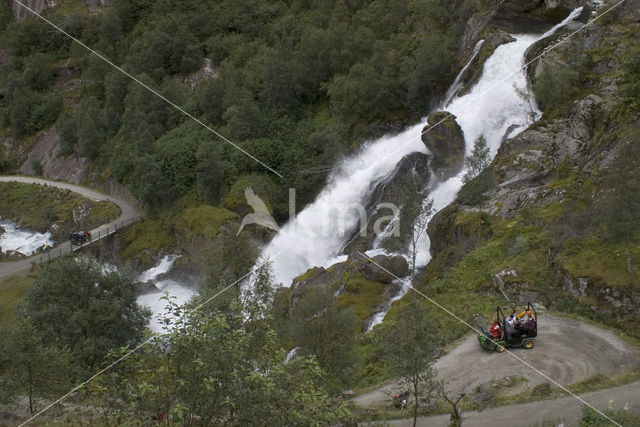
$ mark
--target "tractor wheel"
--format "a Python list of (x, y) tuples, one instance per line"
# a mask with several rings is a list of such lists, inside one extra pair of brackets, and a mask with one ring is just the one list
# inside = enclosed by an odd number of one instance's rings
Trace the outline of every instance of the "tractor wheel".
[(501, 353), (505, 351), (505, 347), (502, 345), (498, 345), (500, 344), (496, 345), (495, 350), (496, 352)]
[(523, 346), (526, 349), (532, 349), (534, 346), (534, 342), (532, 341), (528, 341), (524, 343)]

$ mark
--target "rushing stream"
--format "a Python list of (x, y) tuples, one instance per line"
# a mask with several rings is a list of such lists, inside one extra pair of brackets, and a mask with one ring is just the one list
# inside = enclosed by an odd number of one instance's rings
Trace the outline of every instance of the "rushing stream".
[(167, 255), (160, 260), (158, 264), (150, 269), (145, 271), (139, 276), (138, 281), (143, 283), (150, 282), (154, 282), (157, 291), (142, 294), (138, 296), (137, 301), (140, 305), (150, 307), (152, 314), (148, 327), (153, 331), (158, 333), (163, 332), (163, 325), (159, 318), (165, 311), (168, 302), (163, 298), (167, 292), (170, 298), (178, 305), (183, 305), (195, 294), (194, 290), (175, 280), (169, 279), (155, 280), (160, 276), (169, 272), (172, 268), (174, 263), (180, 257), (180, 255)]
[[(414, 152), (427, 152), (421, 140), (421, 133), (426, 124), (426, 120), (396, 135), (383, 137), (367, 144), (353, 157), (343, 160), (332, 172), (328, 184), (313, 203), (304, 208), (295, 219), (286, 224), (263, 251), (263, 257), (271, 259), (276, 282), (288, 287), (294, 278), (315, 266), (327, 266), (344, 259), (343, 253), (347, 235), (358, 227), (359, 213), (350, 207), (367, 202), (375, 186), (392, 172), (403, 157)], [(577, 17), (582, 12), (580, 8), (575, 10), (561, 23), (542, 35), (514, 35), (515, 41), (499, 46), (485, 63), (481, 78), (466, 95), (452, 98), (442, 109), (455, 115), (465, 137), (466, 153), (470, 154), (477, 139), (484, 135), (493, 158), (504, 138), (516, 136), (541, 116), (528, 86), (524, 62), (525, 51), (535, 42), (554, 33), (558, 29)], [(433, 201), (434, 212), (441, 210), (453, 201), (462, 185), (462, 178), (466, 171), (462, 170), (458, 175), (433, 186), (427, 198)], [(424, 267), (430, 260), (428, 236), (423, 232), (418, 249), (417, 266)], [(371, 327), (382, 321), (387, 311), (373, 315)], [(459, 88), (460, 82), (458, 78), (448, 93), (454, 94)], [(474, 52), (474, 57), (480, 47), (480, 42)], [(381, 249), (376, 249), (374, 253), (380, 253)]]
[(21, 254), (28, 256), (34, 253), (46, 243), (53, 245), (50, 232), (42, 233), (26, 230), (22, 230), (13, 222), (6, 220), (2, 220), (0, 226), (5, 230), (0, 235), (0, 252), (16, 251)]

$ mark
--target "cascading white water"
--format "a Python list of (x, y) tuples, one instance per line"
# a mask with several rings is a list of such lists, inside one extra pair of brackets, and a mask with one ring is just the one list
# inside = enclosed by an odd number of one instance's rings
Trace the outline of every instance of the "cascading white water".
[[(159, 316), (165, 313), (165, 308), (168, 302), (163, 298), (167, 292), (172, 301), (179, 305), (183, 305), (195, 294), (194, 290), (172, 279), (164, 279), (155, 283), (155, 287), (159, 290), (155, 292), (146, 293), (138, 296), (137, 301), (139, 305), (149, 307), (152, 313), (148, 327), (153, 331), (157, 333), (163, 332), (163, 325), (159, 318)], [(171, 254), (164, 257), (160, 260), (158, 264), (150, 269), (145, 271), (139, 276), (138, 281), (143, 282), (153, 281), (162, 275), (169, 272), (180, 255)]]
[(476, 43), (471, 57), (464, 66), (455, 78), (453, 83), (447, 91), (445, 96), (445, 100), (443, 103), (444, 106), (448, 105), (453, 98), (459, 91), (463, 87), (462, 80), (466, 71), (470, 66), (473, 61), (476, 57), (485, 41), (481, 40)]
[[(314, 266), (327, 266), (339, 260), (345, 244), (345, 237), (358, 226), (360, 215), (353, 207), (364, 205), (375, 186), (392, 172), (399, 161), (406, 155), (416, 151), (427, 152), (420, 139), (426, 120), (394, 136), (387, 136), (365, 145), (361, 151), (351, 158), (344, 160), (332, 173), (327, 186), (313, 203), (305, 208), (295, 219), (286, 224), (262, 252), (262, 258), (271, 260), (276, 282), (288, 287), (294, 278)], [(484, 134), (493, 157), (505, 136), (513, 137), (532, 123), (540, 114), (527, 87), (524, 66), (524, 53), (534, 42), (554, 33), (558, 29), (577, 17), (583, 8), (575, 9), (563, 22), (541, 36), (523, 35), (515, 36), (516, 41), (499, 46), (485, 64), (481, 78), (469, 93), (452, 100), (444, 109), (454, 114), (464, 133), (467, 154), (471, 152), (478, 137)], [(453, 201), (462, 184), (463, 172), (435, 186), (428, 196), (433, 202), (434, 213), (445, 207)], [(428, 236), (424, 232), (418, 247), (417, 266), (422, 267), (430, 261)]]
[(367, 144), (353, 157), (345, 160), (334, 170), (325, 189), (320, 193), (315, 202), (306, 207), (275, 236), (262, 252), (262, 258), (271, 259), (275, 281), (285, 286), (289, 286), (294, 278), (313, 266), (327, 266), (337, 260), (351, 231), (357, 228), (360, 218), (359, 208), (363, 206), (378, 182), (392, 172), (399, 161), (407, 154), (418, 151), (427, 152), (419, 137), (423, 123), (411, 127), (398, 135), (384, 137), (376, 141)]
[[(560, 28), (575, 19), (581, 12), (583, 8), (577, 8), (565, 20), (540, 36), (524, 35), (513, 36), (516, 40), (498, 47), (484, 65), (481, 78), (468, 94), (454, 99), (443, 108), (456, 116), (456, 120), (464, 133), (466, 153), (470, 154), (478, 138), (483, 135), (490, 149), (490, 155), (492, 160), (504, 138), (516, 136), (541, 117), (541, 113), (537, 108), (533, 95), (528, 88), (524, 58), (526, 50), (535, 42), (551, 35)], [(453, 202), (463, 183), (463, 176), (467, 173), (465, 168), (458, 175), (436, 185), (425, 201), (433, 201), (433, 210), (429, 219), (439, 211)], [(423, 232), (418, 240), (416, 266), (425, 267), (431, 259), (430, 250), (430, 241), (427, 233)], [(408, 291), (408, 283), (401, 283), (402, 287), (401, 292), (390, 300), (383, 311), (373, 315), (368, 326), (368, 331), (383, 321), (392, 303)]]
[(138, 281), (143, 283), (154, 280), (159, 277), (159, 276), (168, 272), (172, 269), (173, 265), (178, 258), (180, 258), (180, 255), (170, 254), (165, 256), (161, 259), (157, 265), (145, 271), (139, 276)]
[(4, 233), (0, 234), (0, 252), (15, 251), (24, 255), (28, 256), (34, 253), (46, 243), (50, 245), (53, 245), (50, 232), (42, 233), (19, 229), (17, 225), (10, 221), (6, 220), (1, 222), (0, 223), (0, 227), (4, 228)]

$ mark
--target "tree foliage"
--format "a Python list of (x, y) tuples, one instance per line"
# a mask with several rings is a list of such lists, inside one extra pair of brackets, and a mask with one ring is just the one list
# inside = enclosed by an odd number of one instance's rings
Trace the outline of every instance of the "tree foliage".
[(45, 345), (39, 332), (27, 321), (22, 321), (12, 329), (0, 330), (0, 370), (2, 386), (0, 393), (0, 401), (9, 402), (15, 402), (22, 396), (26, 396), (31, 415), (38, 408), (38, 404), (41, 399), (49, 397), (56, 397), (60, 394), (66, 392), (71, 386), (71, 372), (72, 368), (70, 351), (66, 348), (55, 345)]
[(392, 322), (384, 326), (384, 334), (386, 341), (393, 344), (388, 347), (384, 355), (389, 364), (400, 378), (402, 391), (409, 390), (412, 397), (413, 415), (415, 424), (422, 399), (426, 397), (427, 401), (436, 387), (432, 365), (441, 347), (444, 338), (429, 313), (428, 303), (412, 292), (407, 298), (402, 313)]
[(296, 346), (300, 348), (301, 354), (312, 355), (317, 359), (319, 364), (336, 382), (333, 387), (338, 389), (348, 377), (354, 362), (355, 336), (359, 322), (352, 308), (343, 308), (333, 303), (333, 294), (330, 290), (312, 289), (303, 294), (295, 303), (291, 310), (290, 317), (290, 334)]
[(465, 160), (467, 171), (463, 177), (463, 186), (459, 192), (457, 198), (460, 203), (473, 206), (478, 205), (487, 200), (488, 194), (497, 184), (491, 167), (490, 166), (491, 162), (490, 151), (484, 136), (480, 136), (476, 142), (471, 156), (467, 157)]
[[(250, 291), (242, 297), (237, 293), (226, 306), (201, 305), (202, 300), (196, 300), (191, 308), (182, 309), (169, 301), (167, 313), (179, 314), (166, 322), (170, 326), (167, 333), (122, 362), (116, 369), (105, 374), (91, 389), (104, 399), (109, 416), (125, 422), (146, 421), (160, 409), (174, 422), (189, 425), (231, 424), (294, 425), (329, 424), (346, 413), (343, 407), (330, 408), (323, 382), (323, 372), (312, 357), (301, 357), (283, 364), (285, 356), (270, 325), (271, 295), (272, 287), (268, 265), (260, 269)], [(114, 352), (112, 358), (118, 357), (120, 352)]]
[(29, 286), (21, 312), (21, 317), (29, 320), (35, 329), (42, 336), (44, 345), (54, 344), (70, 349), (76, 363), (82, 369), (90, 371), (96, 368), (108, 352), (125, 345), (133, 345), (141, 339), (149, 314), (137, 305), (134, 282), (127, 275), (103, 265), (90, 256), (80, 258), (63, 258), (44, 267)]
[[(418, 120), (449, 83), (461, 28), (457, 23), (469, 17), (475, 2), (452, 3), (439, 0), (403, 0), (395, 2), (283, 2), (268, 0), (258, 5), (243, 1), (198, 2), (190, 0), (176, 4), (166, 1), (120, 0), (98, 14), (50, 13), (51, 20), (170, 100), (228, 137), (287, 178), (279, 190), (296, 185), (301, 206), (314, 198), (335, 159), (362, 140), (392, 129), (399, 121)], [(8, 98), (3, 114), (19, 138), (50, 127), (64, 108), (59, 125), (63, 156), (75, 152), (94, 159), (100, 176), (112, 176), (127, 186), (152, 210), (198, 192), (209, 204), (221, 200), (237, 178), (265, 170), (227, 144), (196, 166), (200, 171), (193, 177), (182, 172), (198, 150), (211, 154), (211, 149), (189, 143), (173, 134), (187, 119), (162, 100), (147, 91), (40, 20), (28, 19), (20, 22), (8, 21), (3, 36), (8, 54), (0, 74)], [(213, 67), (204, 78), (191, 75), (203, 67), (207, 57)], [(76, 89), (62, 91), (63, 103), (55, 87), (72, 88), (75, 80), (81, 82), (79, 103)], [(165, 181), (158, 175), (168, 171), (174, 175)]]

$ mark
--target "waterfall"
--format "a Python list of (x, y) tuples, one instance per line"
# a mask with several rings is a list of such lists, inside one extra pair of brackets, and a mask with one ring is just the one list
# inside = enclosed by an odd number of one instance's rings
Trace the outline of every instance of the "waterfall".
[(394, 170), (398, 162), (407, 154), (418, 151), (426, 152), (426, 148), (419, 137), (424, 124), (420, 123), (396, 135), (382, 137), (376, 141), (366, 143), (356, 155), (341, 162), (334, 170), (329, 179), (329, 183), (313, 203), (304, 208), (293, 220), (286, 224), (265, 248), (262, 253), (262, 258), (271, 259), (275, 281), (285, 286), (289, 286), (294, 278), (314, 266), (328, 266), (337, 261), (351, 232), (358, 227), (362, 211), (358, 209), (363, 207), (377, 184)]
[(458, 74), (450, 87), (447, 91), (443, 105), (448, 105), (453, 98), (459, 91), (462, 87), (461, 81), (464, 75), (469, 67), (476, 57), (480, 50), (485, 40), (479, 40), (475, 46), (471, 57)]
[(170, 254), (165, 256), (161, 259), (157, 265), (145, 271), (139, 276), (138, 281), (142, 283), (155, 280), (159, 276), (168, 272), (172, 269), (173, 265), (180, 255)]
[[(166, 278), (155, 282), (155, 286), (158, 290), (155, 292), (146, 293), (138, 296), (137, 301), (139, 305), (149, 307), (152, 313), (148, 326), (153, 332), (160, 333), (164, 331), (163, 324), (159, 319), (165, 312), (165, 308), (168, 302), (163, 298), (167, 292), (172, 301), (179, 305), (185, 304), (195, 293), (193, 288), (172, 279)], [(171, 271), (173, 265), (180, 255), (170, 254), (162, 258), (157, 265), (145, 271), (139, 276), (138, 281), (142, 282), (155, 281), (158, 277)]]
[[(423, 121), (396, 135), (387, 136), (365, 144), (357, 154), (342, 161), (333, 171), (327, 185), (314, 202), (306, 207), (278, 233), (262, 252), (262, 258), (271, 259), (275, 281), (285, 286), (290, 286), (294, 278), (315, 266), (328, 266), (345, 258), (342, 254), (348, 233), (357, 229), (362, 216), (357, 207), (365, 205), (376, 185), (389, 175), (404, 156), (416, 151), (427, 152), (420, 136), (427, 120)], [(493, 157), (505, 137), (512, 137), (525, 129), (540, 116), (528, 88), (524, 64), (525, 52), (533, 43), (552, 34), (558, 29), (577, 17), (583, 8), (577, 8), (564, 21), (542, 35), (515, 35), (515, 41), (499, 46), (485, 63), (481, 77), (468, 94), (453, 99), (443, 108), (454, 114), (464, 134), (467, 155), (473, 150), (473, 145), (479, 136), (485, 136)], [(462, 184), (463, 170), (460, 174), (434, 186), (427, 197), (433, 201), (434, 213), (453, 202)], [(428, 236), (423, 232), (418, 249), (417, 265), (422, 267), (430, 261)]]

